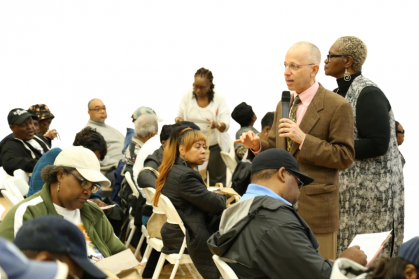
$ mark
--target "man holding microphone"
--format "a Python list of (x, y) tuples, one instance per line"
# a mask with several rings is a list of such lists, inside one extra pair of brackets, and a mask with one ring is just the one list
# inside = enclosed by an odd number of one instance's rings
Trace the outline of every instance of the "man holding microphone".
[(282, 118), (282, 100), (278, 103), (275, 114), (274, 122), (267, 141), (263, 141), (251, 131), (245, 133), (235, 142), (239, 142), (251, 149), (250, 156), (256, 155), (269, 148), (280, 148), (288, 150), (298, 161), (301, 171), (314, 178), (314, 183), (302, 188), (299, 203), (298, 212), (308, 224), (313, 232), (320, 246), (319, 252), (326, 259), (336, 259), (337, 245), (337, 231), (339, 227), (339, 183), (338, 170), (348, 168), (352, 163), (355, 156), (353, 136), (354, 132), (353, 113), (351, 106), (344, 98), (326, 89), (315, 80), (319, 67), (321, 56), (319, 49), (313, 44), (306, 42), (300, 42), (293, 45), (287, 52), (284, 63), (284, 76), (288, 89), (296, 92), (291, 99), (289, 118)]

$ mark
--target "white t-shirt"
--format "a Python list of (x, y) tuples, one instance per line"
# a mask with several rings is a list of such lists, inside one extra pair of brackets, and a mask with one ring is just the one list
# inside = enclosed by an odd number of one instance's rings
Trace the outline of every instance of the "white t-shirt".
[(87, 249), (87, 253), (92, 263), (94, 263), (99, 260), (104, 259), (104, 257), (102, 254), (95, 245), (90, 238), (88, 233), (83, 224), (82, 221), (80, 214), (80, 210), (78, 209), (72, 211), (54, 204), (53, 204), (55, 209), (59, 215), (63, 216), (64, 219), (72, 223), (78, 227), (82, 232), (85, 238)]
[(44, 151), (42, 147), (36, 140), (32, 139), (30, 140), (28, 140), (27, 143), (28, 143), (34, 148), (39, 151), (43, 156), (44, 152)]
[(194, 122), (201, 130), (206, 137), (209, 129), (209, 123), (206, 119), (222, 122), (226, 124), (226, 128), (225, 132), (221, 133), (217, 129), (213, 129), (211, 137), (209, 141), (210, 146), (217, 144), (219, 144), (222, 150), (228, 152), (231, 140), (227, 132), (230, 125), (230, 111), (228, 107), (224, 96), (214, 89), (214, 98), (205, 108), (201, 108), (198, 104), (196, 99), (193, 95), (193, 90), (189, 89), (183, 96), (179, 106), (178, 115), (180, 117), (184, 120)]

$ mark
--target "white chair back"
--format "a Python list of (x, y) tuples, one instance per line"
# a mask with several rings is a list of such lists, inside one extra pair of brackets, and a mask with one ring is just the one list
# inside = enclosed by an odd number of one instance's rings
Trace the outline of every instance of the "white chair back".
[(1, 190), (2, 195), (4, 196), (6, 200), (9, 204), (12, 207), (19, 203), (18, 199), (11, 193), (9, 191), (5, 190)]
[(148, 196), (151, 202), (151, 204), (153, 207), (153, 212), (157, 214), (165, 214), (164, 208), (161, 206), (154, 206), (154, 202), (153, 199), (155, 195), (156, 191), (154, 188), (149, 187), (147, 188), (143, 188), (144, 192), (145, 192), (146, 196)]
[(234, 157), (231, 157), (231, 154), (223, 151), (221, 151), (220, 154), (224, 162), (230, 171), (233, 173), (237, 165), (237, 163)]
[(128, 172), (125, 172), (125, 178), (127, 181), (133, 193), (133, 197), (134, 195), (137, 199), (139, 196), (139, 189), (138, 191), (137, 187), (132, 179), (130, 172), (126, 171)]
[(14, 171), (13, 176), (18, 178), (22, 178), (28, 185), (29, 183), (29, 175), (27, 173), (20, 169), (18, 169)]
[(234, 272), (230, 266), (225, 262), (217, 255), (213, 255), (213, 259), (219, 271), (220, 271), (221, 275), (224, 279), (238, 279), (237, 275)]
[(6, 188), (9, 192), (9, 193), (14, 195), (17, 199), (19, 201), (25, 200), (24, 199), (24, 198), (20, 191), (16, 185), (15, 182), (16, 182), (15, 178), (12, 178), (5, 181), (5, 183)]
[(29, 185), (25, 179), (24, 177), (14, 177), (12, 180), (19, 191), (24, 198), (28, 193), (29, 189)]
[(165, 213), (167, 218), (167, 222), (171, 224), (175, 224), (179, 225), (186, 237), (186, 232), (184, 224), (177, 211), (172, 203), (169, 198), (161, 194), (159, 198), (158, 207), (162, 207)]

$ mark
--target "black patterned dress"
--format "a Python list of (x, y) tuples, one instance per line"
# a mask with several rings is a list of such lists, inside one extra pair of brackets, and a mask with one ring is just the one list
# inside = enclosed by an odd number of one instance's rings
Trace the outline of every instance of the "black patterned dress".
[[(390, 239), (380, 255), (387, 256), (395, 256), (403, 240), (404, 232), (404, 183), (401, 157), (399, 152), (395, 132), (395, 121), (392, 109), (389, 110), (390, 134), (390, 139), (387, 152), (383, 155), (368, 159), (356, 160), (348, 169), (340, 171), (340, 228), (338, 232), (338, 255), (346, 249), (356, 234), (381, 232), (393, 230), (394, 238)], [(357, 128), (356, 107), (359, 95), (364, 88), (368, 86), (378, 87), (372, 82), (360, 74), (354, 79), (347, 92), (345, 98), (353, 107), (355, 128), (354, 131), (354, 138), (356, 141), (359, 137)]]

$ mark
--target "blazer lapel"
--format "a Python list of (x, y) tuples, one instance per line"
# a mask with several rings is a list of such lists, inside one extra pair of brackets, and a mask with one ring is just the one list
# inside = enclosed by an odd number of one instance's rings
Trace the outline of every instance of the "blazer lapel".
[[(323, 86), (319, 83), (319, 88), (309, 105), (305, 114), (301, 122), (299, 127), (305, 134), (309, 134), (309, 133), (318, 121), (320, 118), (318, 112), (322, 110), (323, 108), (323, 102), (325, 90)], [(290, 153), (292, 155), (294, 155), (299, 148), (300, 144), (293, 144), (291, 148)]]

